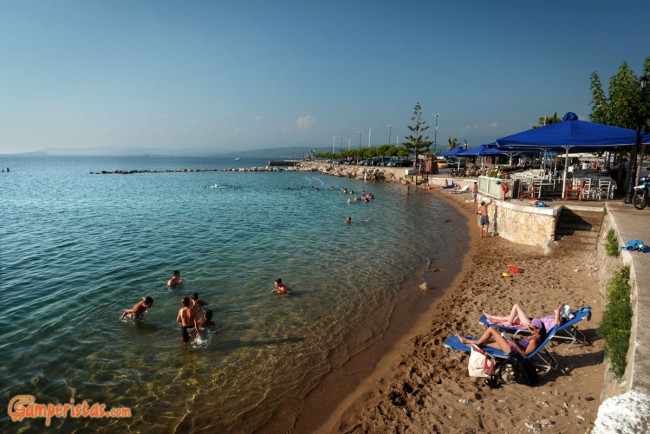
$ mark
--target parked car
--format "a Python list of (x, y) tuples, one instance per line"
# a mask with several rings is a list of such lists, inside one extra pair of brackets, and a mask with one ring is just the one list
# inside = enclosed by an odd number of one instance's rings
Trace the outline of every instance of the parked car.
[(437, 160), (438, 168), (442, 169), (443, 168), (448, 168), (450, 162), (444, 159), (439, 159)]

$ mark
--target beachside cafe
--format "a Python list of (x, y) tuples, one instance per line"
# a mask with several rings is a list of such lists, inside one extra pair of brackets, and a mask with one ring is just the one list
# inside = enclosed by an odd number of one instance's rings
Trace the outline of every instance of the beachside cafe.
[[(578, 120), (576, 114), (568, 112), (564, 117), (563, 121), (501, 138), (494, 143), (458, 154), (459, 157), (468, 156), (503, 155), (510, 157), (510, 163), (496, 176), (491, 177), (483, 176), (479, 177), (479, 192), (496, 197), (502, 197), (500, 183), (505, 179), (513, 198), (528, 198), (532, 200), (562, 199), (567, 200), (612, 200), (618, 185), (617, 180), (625, 179), (617, 173), (625, 168), (609, 164), (609, 155), (601, 161), (595, 156), (586, 157), (584, 153), (610, 151), (617, 147), (650, 143), (650, 135), (627, 129)], [(533, 155), (541, 159), (541, 167), (537, 169), (526, 169), (513, 166), (513, 158)], [(576, 158), (580, 160), (582, 164), (572, 163)], [(591, 159), (593, 163), (584, 163), (587, 158)]]

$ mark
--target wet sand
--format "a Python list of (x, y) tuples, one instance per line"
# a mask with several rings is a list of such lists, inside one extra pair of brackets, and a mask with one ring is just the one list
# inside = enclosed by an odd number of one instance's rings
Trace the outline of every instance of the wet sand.
[[(320, 391), (323, 407), (308, 406), (296, 421), (293, 432), (348, 433), (411, 432), (417, 433), (532, 432), (584, 433), (589, 431), (597, 413), (604, 378), (603, 345), (595, 331), (602, 315), (602, 301), (599, 294), (596, 251), (561, 251), (546, 257), (539, 248), (518, 245), (496, 237), (480, 238), (474, 203), (465, 203), (471, 194), (452, 195), (440, 189), (433, 189), (429, 194), (437, 194), (452, 202), (467, 219), (471, 239), (470, 248), (458, 273), (442, 295), (433, 301), (419, 321), (407, 330), (395, 330), (400, 334), (375, 363), (361, 355), (359, 359), (361, 378), (352, 392), (339, 393), (350, 388), (335, 381)], [(592, 344), (587, 346), (577, 343), (570, 347), (565, 343), (553, 343), (551, 348), (555, 353), (561, 368), (544, 376), (536, 387), (511, 384), (492, 390), (479, 379), (467, 376), (467, 356), (462, 356), (460, 361), (442, 344), (449, 335), (460, 332), (478, 337), (485, 328), (477, 322), (482, 312), (505, 314), (515, 302), (521, 303), (529, 315), (536, 317), (550, 315), (560, 302), (576, 307), (591, 305), (593, 314), (591, 321), (580, 322), (580, 327)], [(501, 276), (514, 263), (521, 272), (507, 279)], [(355, 377), (356, 364), (344, 367), (348, 375)], [(324, 413), (328, 418), (320, 423)], [(420, 190), (416, 194), (427, 194)]]

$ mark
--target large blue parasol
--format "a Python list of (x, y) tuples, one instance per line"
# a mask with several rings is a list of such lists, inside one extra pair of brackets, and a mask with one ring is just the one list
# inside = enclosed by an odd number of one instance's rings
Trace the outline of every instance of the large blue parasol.
[[(496, 141), (499, 148), (506, 148), (511, 146), (522, 147), (531, 147), (543, 150), (556, 149), (565, 149), (565, 166), (563, 186), (563, 192), (565, 191), (568, 166), (568, 155), (570, 151), (620, 146), (630, 146), (635, 144), (636, 138), (636, 131), (634, 130), (579, 120), (575, 113), (569, 112), (563, 116), (563, 121), (501, 138)], [(645, 133), (642, 137), (642, 143), (650, 143), (650, 135)]]

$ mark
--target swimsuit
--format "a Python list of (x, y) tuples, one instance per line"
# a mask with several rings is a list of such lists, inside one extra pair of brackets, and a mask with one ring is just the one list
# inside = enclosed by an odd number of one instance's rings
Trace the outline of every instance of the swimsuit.
[(487, 215), (481, 215), (480, 220), (480, 225), (483, 226), (489, 225), (489, 219)]
[(194, 332), (195, 330), (196, 329), (192, 326), (188, 327), (186, 326), (182, 326), (182, 334), (183, 342), (189, 342), (190, 338), (190, 334)]

